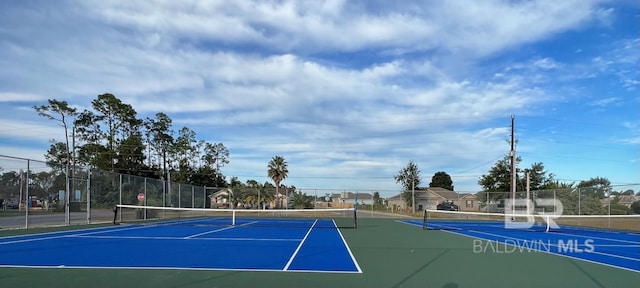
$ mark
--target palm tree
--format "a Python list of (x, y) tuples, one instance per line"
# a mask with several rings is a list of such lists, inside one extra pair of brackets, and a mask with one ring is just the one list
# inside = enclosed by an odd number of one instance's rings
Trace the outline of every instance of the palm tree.
[[(275, 195), (274, 190), (263, 188), (262, 192), (261, 193), (261, 201), (262, 203), (266, 203), (270, 205), (269, 203), (274, 202), (275, 204), (275, 199), (276, 199)], [(274, 207), (269, 207), (272, 208)]]
[(253, 207), (255, 207), (259, 206), (259, 200), (260, 202), (259, 196), (259, 192), (260, 191), (255, 188), (244, 188), (243, 191), (244, 191), (243, 195), (245, 203), (249, 204)]
[(311, 208), (312, 206), (312, 199), (308, 196), (299, 191), (300, 192), (294, 192), (294, 193), (292, 201), (295, 208), (298, 209)]
[(264, 189), (264, 185), (263, 185), (259, 183), (255, 180), (247, 180), (246, 185), (251, 188), (256, 192), (251, 194), (253, 195), (250, 195), (251, 199), (252, 200), (246, 200), (248, 201), (255, 202), (257, 209), (262, 209), (262, 205), (263, 199), (261, 199), (261, 193), (263, 193)]
[(278, 189), (280, 185), (281, 181), (283, 181), (288, 175), (288, 166), (286, 161), (283, 157), (279, 156), (274, 156), (268, 165), (268, 176), (274, 181), (276, 189), (276, 195), (278, 195)]

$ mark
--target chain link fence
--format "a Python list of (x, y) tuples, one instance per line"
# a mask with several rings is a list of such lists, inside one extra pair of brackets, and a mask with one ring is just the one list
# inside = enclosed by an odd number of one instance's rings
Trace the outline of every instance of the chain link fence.
[[(310, 209), (333, 208), (351, 208), (357, 204), (360, 211), (406, 213), (411, 208), (398, 191), (382, 190), (354, 190), (299, 188), (263, 188), (242, 187), (224, 188), (204, 187), (105, 171), (70, 165), (57, 165), (29, 159), (0, 155), (0, 229), (87, 224), (114, 221), (114, 207), (119, 204), (164, 207), (200, 208), (269, 209), (306, 208)], [(603, 187), (571, 188), (524, 192), (518, 191), (515, 198), (529, 203), (534, 211), (550, 212), (557, 208), (541, 204), (545, 198), (562, 203), (562, 215), (609, 215), (638, 213), (634, 207), (640, 199), (640, 184)], [(416, 191), (416, 209), (436, 209), (437, 204), (448, 202), (458, 205), (461, 211), (504, 213), (511, 197), (509, 192), (454, 192), (448, 193)], [(147, 217), (143, 211), (138, 217)]]
[[(526, 192), (524, 191), (517, 191), (515, 195), (515, 199), (519, 200), (518, 203), (525, 203), (529, 202), (530, 208), (538, 212), (552, 212), (547, 209), (556, 209), (545, 203), (560, 203), (555, 206), (562, 206), (562, 215), (616, 215), (639, 214), (634, 208), (636, 205), (640, 205), (640, 195), (636, 195), (640, 190), (640, 184), (631, 184), (629, 185), (613, 185), (609, 187), (589, 187), (540, 190)], [(480, 212), (486, 212), (503, 213), (505, 208), (510, 206), (512, 197), (510, 192), (479, 192), (475, 195), (480, 203)]]
[(208, 194), (215, 192), (207, 188), (185, 184), (171, 183), (163, 180), (109, 172), (70, 165), (55, 165), (41, 161), (9, 156), (0, 155), (0, 229), (89, 224), (113, 221), (115, 216), (114, 209), (116, 205), (121, 204), (170, 207), (201, 208), (209, 207)]

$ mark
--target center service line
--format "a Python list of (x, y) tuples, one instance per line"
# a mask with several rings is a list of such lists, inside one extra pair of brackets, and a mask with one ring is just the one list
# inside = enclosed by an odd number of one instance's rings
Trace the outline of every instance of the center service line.
[(304, 237), (296, 249), (291, 257), (288, 262), (283, 269), (283, 271), (287, 271), (291, 264), (297, 254), (308, 237), (313, 228), (316, 224), (319, 221), (316, 219), (313, 224), (309, 229)]

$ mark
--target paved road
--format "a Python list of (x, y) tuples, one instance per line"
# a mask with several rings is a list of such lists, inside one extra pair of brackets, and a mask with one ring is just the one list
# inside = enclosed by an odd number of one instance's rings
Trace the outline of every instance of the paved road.
[[(33, 227), (56, 226), (65, 225), (65, 212), (54, 212), (30, 211), (28, 218), (28, 226)], [(25, 228), (27, 222), (24, 215), (25, 211), (21, 211), (22, 215), (12, 216), (6, 216), (1, 214), (6, 213), (10, 213), (14, 215), (18, 212), (14, 211), (0, 211), (0, 229), (8, 229)], [(106, 209), (95, 209), (91, 211), (91, 223), (113, 221), (113, 211)], [(86, 212), (72, 212), (70, 215), (70, 225), (88, 224)]]

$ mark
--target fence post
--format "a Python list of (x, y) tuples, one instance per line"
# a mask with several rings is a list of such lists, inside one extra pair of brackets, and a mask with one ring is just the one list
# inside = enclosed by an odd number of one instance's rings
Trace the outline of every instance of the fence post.
[(91, 178), (91, 168), (88, 168), (87, 173), (87, 183), (86, 187), (87, 191), (87, 195), (86, 199), (87, 203), (87, 224), (91, 224)]
[(65, 169), (65, 193), (64, 197), (65, 213), (65, 225), (70, 225), (70, 207), (69, 203), (70, 199), (70, 185), (69, 181), (71, 180), (69, 176), (70, 169), (69, 168), (69, 159), (66, 160)]
[(25, 228), (28, 228), (28, 215), (30, 203), (29, 196), (29, 187), (30, 167), (30, 161), (28, 158), (27, 163), (27, 168), (25, 182), (25, 191), (26, 195), (25, 206)]
[(582, 189), (578, 188), (578, 215), (581, 215), (581, 190)]
[[(122, 180), (123, 182), (122, 176), (124, 175), (120, 174), (119, 175), (119, 204), (122, 205), (122, 192), (123, 194), (122, 187)], [(118, 212), (119, 217), (119, 221), (122, 222), (122, 209), (119, 214)]]
[(147, 213), (146, 209), (147, 203), (147, 179), (145, 176), (144, 181), (144, 201), (143, 205), (145, 206), (143, 213), (144, 213), (143, 219), (146, 220), (147, 218)]

